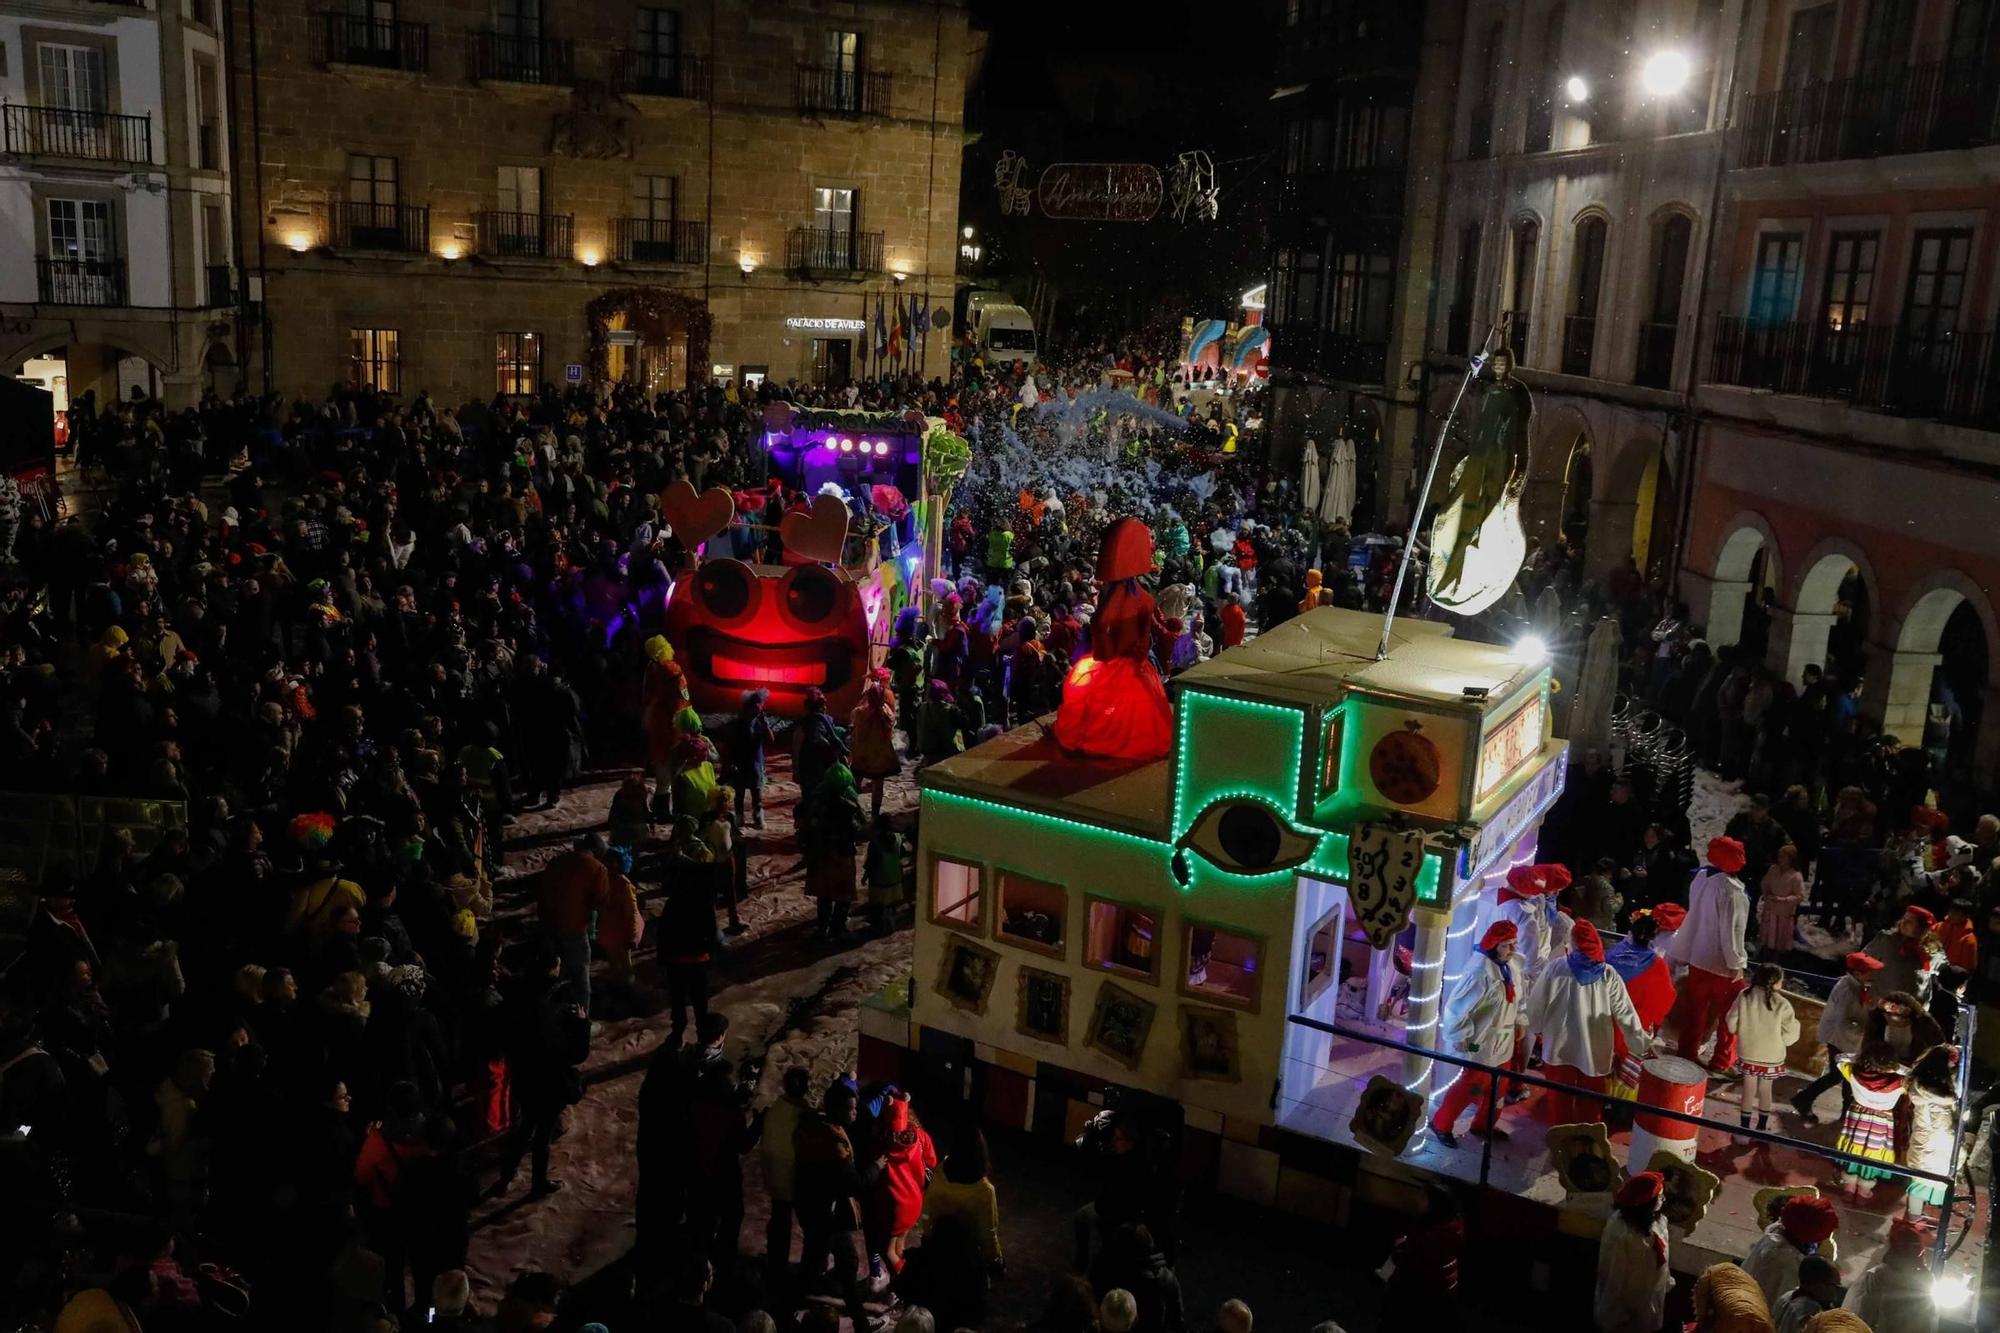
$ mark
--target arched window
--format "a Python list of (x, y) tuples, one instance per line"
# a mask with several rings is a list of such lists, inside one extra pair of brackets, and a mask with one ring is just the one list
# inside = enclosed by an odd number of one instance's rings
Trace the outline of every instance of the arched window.
[(1602, 216), (1590, 214), (1576, 223), (1570, 275), (1571, 303), (1564, 322), (1562, 368), (1565, 374), (1590, 376), (1602, 279), (1607, 226)]
[(1517, 362), (1526, 363), (1539, 241), (1539, 224), (1534, 218), (1524, 218), (1515, 224), (1511, 267), (1508, 344)]
[(1634, 382), (1646, 387), (1667, 388), (1670, 384), (1691, 237), (1692, 221), (1686, 214), (1671, 213), (1662, 221), (1656, 234), (1652, 272), (1652, 288), (1647, 317), (1641, 324)]

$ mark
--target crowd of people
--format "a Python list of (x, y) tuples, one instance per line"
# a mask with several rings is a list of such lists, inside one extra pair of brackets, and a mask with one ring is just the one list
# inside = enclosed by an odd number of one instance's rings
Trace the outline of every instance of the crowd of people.
[[(191, 1328), (275, 1293), (329, 1329), (488, 1328), (692, 1326), (938, 1329), (977, 1326), (1005, 1269), (986, 1144), (969, 1126), (926, 1127), (909, 1090), (736, 1061), (707, 992), (745, 894), (749, 832), (763, 829), (767, 754), (789, 754), (799, 855), (822, 938), (846, 940), (856, 901), (879, 933), (908, 899), (908, 817), (883, 803), (886, 779), (1057, 708), (1068, 667), (1091, 642), (1099, 545), (1114, 518), (1142, 521), (1156, 550), (1156, 615), (1137, 657), (1160, 679), (1318, 605), (1382, 609), (1400, 548), (1302, 506), (1297, 482), (1265, 465), (1258, 391), (1190, 392), (1159, 345), (1091, 348), (1034, 374), (967, 363), (940, 380), (540, 395), (455, 406), (339, 390), (318, 403), (249, 396), (181, 411), (80, 397), (68, 420), (75, 465), (103, 497), (87, 517), (23, 516), (6, 584), (5, 743), (13, 787), (126, 813), (50, 852), (0, 995), (0, 1117), (11, 1288), (36, 1312)], [(1830, 1072), (1791, 1098), (1802, 1125), (1839, 1089), (1842, 1151), (1935, 1174), (1959, 1047), (1955, 1006), (2000, 984), (2000, 818), (1953, 837), (1928, 755), (1867, 737), (1846, 689), (1811, 668), (1797, 692), (1706, 646), (1634, 569), (1594, 588), (1570, 545), (1538, 550), (1507, 613), (1572, 628), (1615, 615), (1635, 649), (1624, 682), (1682, 728), (1705, 759), (1763, 791), (1698, 860), (1685, 814), (1640, 774), (1579, 754), (1535, 865), (1517, 869), (1450, 1017), (1453, 1043), (1559, 1084), (1535, 1108), (1554, 1123), (1594, 1119), (1648, 1051), (1672, 1045), (1736, 1087), (1743, 1128), (1768, 1129), (1791, 1040), (1778, 965), (1801, 962), (1807, 925), (1881, 927), (1847, 958), (1819, 1029)], [(775, 723), (754, 691), (734, 716), (694, 714), (661, 635), (667, 597), (689, 554), (659, 509), (669, 481), (724, 486), (763, 525), (809, 502), (758, 448), (767, 401), (936, 415), (972, 442), (973, 463), (950, 503), (938, 620), (907, 613), (854, 715)], [(594, 1019), (650, 1011), (668, 1011), (640, 1092), (635, 1261), (576, 1289), (528, 1271), (481, 1317), (465, 1269), (479, 1200), (533, 1205), (560, 1190), (550, 1151), (582, 1089)], [(1178, 1213), (1162, 1146), (1141, 1118), (1110, 1116), (1086, 1148), (1100, 1185), (1078, 1220), (1075, 1272), (1055, 1279), (1040, 1329), (1175, 1332), (1193, 1325), (1174, 1274)], [(1603, 1327), (1644, 1329), (1665, 1257), (1657, 1201), (1621, 1191), (1599, 1281)], [(517, 883), (501, 856), (513, 820), (559, 802), (588, 769), (625, 771), (606, 823)], [(1391, 1286), (1422, 1302), (1453, 1290), (1463, 1224), (1446, 1198), (1397, 1247)], [(1883, 1333), (1940, 1190), (1901, 1178), (1909, 1220), (1845, 1298)], [(1473, 1132), (1498, 1135), (1508, 1096), (1469, 1076), (1442, 1098), (1431, 1127), (1446, 1142), (1476, 1102)], [(743, 1269), (744, 1160), (758, 1154), (772, 1206), (761, 1271)], [(1795, 1262), (1766, 1297), (1787, 1333), (1798, 1292), (1824, 1294), (1840, 1275)], [(1248, 1333), (1249, 1309), (1231, 1300), (1213, 1326)]]
[[(1093, 543), (1108, 514), (1140, 511), (1159, 530), (1190, 653), (1242, 637), (1246, 610), (1271, 622), (1298, 609), (1309, 530), (1260, 470), (1256, 394), (1189, 393), (1157, 348), (1094, 348), (1032, 377), (971, 362), (929, 383), (905, 377), (832, 388), (768, 384), (661, 393), (558, 391), (455, 405), (339, 389), (318, 402), (248, 395), (171, 412), (154, 400), (75, 401), (65, 422), (76, 475), (95, 496), (87, 514), (24, 516), (4, 588), (9, 788), (54, 796), (100, 824), (52, 832), (0, 994), (0, 1106), (9, 1282), (23, 1309), (77, 1328), (115, 1314), (137, 1327), (190, 1327), (277, 1298), (299, 1319), (372, 1332), (393, 1320), (475, 1328), (465, 1258), (479, 1200), (534, 1202), (559, 1191), (550, 1149), (581, 1090), (595, 1017), (643, 1012), (651, 982), (672, 1015), (641, 1095), (639, 1251), (663, 1262), (627, 1268), (626, 1316), (705, 1303), (718, 1276), (735, 1290), (744, 1152), (764, 1153), (783, 1265), (796, 1217), (809, 1269), (850, 1254), (858, 1277), (826, 1293), (875, 1308), (886, 1276), (958, 1311), (978, 1284), (950, 1279), (954, 1227), (964, 1272), (1000, 1272), (997, 1216), (976, 1133), (932, 1146), (906, 1096), (774, 1070), (766, 1084), (721, 1058), (727, 1024), (707, 1007), (707, 977), (743, 889), (744, 831), (763, 826), (764, 751), (789, 750), (800, 790), (797, 843), (827, 936), (844, 936), (849, 899), (867, 898), (878, 929), (891, 921), (908, 844), (881, 810), (883, 778), (1052, 704), (1060, 668), (1027, 669), (1039, 643), (1059, 654), (1087, 640)], [(808, 501), (757, 448), (766, 401), (939, 416), (973, 440), (976, 461), (953, 512), (951, 561), (967, 583), (968, 635), (954, 665), (921, 633), (904, 637), (856, 717), (773, 725), (751, 698), (740, 717), (701, 718), (659, 694), (665, 596), (687, 555), (657, 501), (670, 480), (731, 487), (764, 522)], [(1087, 1302), (1105, 1328), (1181, 1328), (1159, 1312), (1171, 1271), (1135, 1216), (1105, 1231)], [(631, 766), (607, 822), (523, 880), (502, 864), (509, 825), (560, 800), (586, 770)], [(490, 1316), (496, 1329), (543, 1327), (560, 1303), (566, 1327), (600, 1296), (524, 1272)], [(813, 1313), (819, 1282), (784, 1273), (779, 1318)], [(1052, 1298), (1049, 1328), (1085, 1327), (1074, 1285)], [(1023, 488), (1008, 467), (1024, 450), (1056, 461)], [(931, 1217), (922, 1251), (901, 1251), (920, 1214)], [(1219, 1324), (1249, 1328), (1239, 1304)]]

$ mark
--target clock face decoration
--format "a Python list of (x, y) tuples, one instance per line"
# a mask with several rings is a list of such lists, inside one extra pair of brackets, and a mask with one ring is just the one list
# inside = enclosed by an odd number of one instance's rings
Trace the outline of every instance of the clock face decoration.
[(1401, 805), (1414, 805), (1422, 802), (1437, 790), (1441, 781), (1441, 763), (1437, 746), (1420, 732), (1418, 723), (1410, 722), (1406, 730), (1383, 736), (1372, 748), (1369, 758), (1369, 774), (1374, 786), (1390, 802)]

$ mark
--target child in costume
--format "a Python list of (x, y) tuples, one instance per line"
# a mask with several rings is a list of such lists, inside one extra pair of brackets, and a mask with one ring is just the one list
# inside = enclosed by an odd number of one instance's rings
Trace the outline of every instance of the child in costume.
[(1800, 1035), (1800, 1024), (1791, 1002), (1781, 992), (1785, 972), (1773, 964), (1759, 964), (1752, 972), (1749, 988), (1739, 995), (1724, 1019), (1725, 1030), (1736, 1037), (1742, 1078), (1739, 1106), (1739, 1122), (1748, 1129), (1753, 1106), (1757, 1112), (1757, 1129), (1768, 1130), (1774, 1081), (1784, 1074), (1787, 1051)]
[[(1853, 1101), (1845, 1109), (1836, 1146), (1837, 1151), (1893, 1166), (1897, 1161), (1894, 1118), (1896, 1106), (1903, 1098), (1908, 1072), (1885, 1046), (1870, 1043), (1858, 1055), (1838, 1057), (1838, 1069), (1851, 1088)], [(1893, 1173), (1873, 1166), (1848, 1163), (1842, 1169), (1857, 1180), (1870, 1181), (1888, 1178)]]

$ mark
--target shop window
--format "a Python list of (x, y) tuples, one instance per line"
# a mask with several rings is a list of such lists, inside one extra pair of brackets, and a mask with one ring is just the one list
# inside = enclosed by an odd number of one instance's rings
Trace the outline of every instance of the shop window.
[(542, 360), (540, 334), (532, 332), (503, 332), (496, 335), (496, 392), (502, 395), (519, 396), (534, 395), (539, 389)]
[(1095, 968), (1156, 983), (1159, 978), (1159, 955), (1164, 942), (1160, 934), (1161, 918), (1157, 912), (1127, 904), (1093, 898), (1088, 900), (1087, 961)]
[(1322, 917), (1313, 927), (1307, 939), (1303, 983), (1299, 1003), (1301, 1009), (1309, 1007), (1335, 983), (1340, 969), (1340, 943), (1339, 930), (1342, 917), (1341, 907), (1336, 906)]
[(1254, 1010), (1257, 1006), (1259, 972), (1262, 961), (1263, 941), (1257, 937), (1237, 934), (1216, 926), (1191, 922), (1183, 927), (1184, 958), (1181, 986), (1183, 993)]
[(939, 924), (976, 933), (980, 931), (983, 887), (980, 865), (938, 856), (933, 862), (931, 919)]
[(998, 876), (998, 898), (1000, 911), (996, 939), (1062, 958), (1065, 944), (1067, 891), (1064, 886), (1003, 869)]

